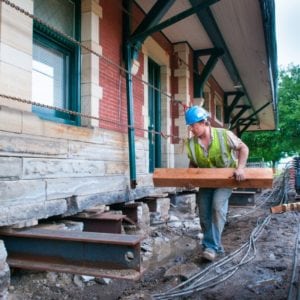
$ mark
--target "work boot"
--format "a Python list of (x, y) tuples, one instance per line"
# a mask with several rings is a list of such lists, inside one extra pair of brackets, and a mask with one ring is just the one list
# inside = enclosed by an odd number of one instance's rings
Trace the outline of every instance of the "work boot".
[(213, 249), (207, 248), (203, 251), (203, 252), (202, 256), (206, 259), (210, 261), (214, 261), (216, 257), (216, 253)]

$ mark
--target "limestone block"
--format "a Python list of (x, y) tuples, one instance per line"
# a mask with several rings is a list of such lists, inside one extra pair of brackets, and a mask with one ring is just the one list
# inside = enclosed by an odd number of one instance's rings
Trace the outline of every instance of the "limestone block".
[(174, 199), (174, 203), (177, 207), (178, 210), (183, 213), (187, 213), (192, 215), (195, 214), (196, 202), (196, 195), (195, 193), (192, 193), (188, 194), (180, 194), (175, 196)]
[(105, 165), (105, 174), (110, 175), (125, 174), (125, 173), (128, 169), (128, 163), (120, 162), (106, 162)]
[(138, 185), (141, 186), (153, 186), (152, 174), (139, 174), (138, 178), (137, 179)]
[(0, 270), (0, 299), (8, 299), (4, 297), (2, 296), (6, 294), (7, 294), (7, 290), (10, 284), (10, 271), (9, 267), (7, 263), (4, 263), (2, 268)]
[[(99, 112), (99, 103), (100, 99), (99, 97), (87, 96), (83, 96), (81, 97), (82, 107), (82, 113), (87, 115), (89, 116), (96, 117), (94, 118), (82, 118), (82, 120), (81, 125), (86, 126), (99, 127), (99, 116), (98, 118)], [(84, 85), (88, 85), (90, 84), (86, 84)]]
[[(3, 3), (1, 5), (1, 40), (4, 43), (22, 51), (28, 54), (32, 54), (32, 35), (33, 23), (32, 19), (19, 12), (15, 9)], [(13, 2), (13, 3), (31, 13), (33, 13), (33, 1), (25, 0), (17, 0)]]
[[(22, 112), (19, 110), (0, 105), (0, 130), (2, 131), (6, 131), (11, 132), (20, 133), (22, 128)], [(1, 99), (0, 102), (1, 104)]]
[(144, 230), (146, 230), (150, 228), (150, 214), (148, 205), (144, 203), (143, 203), (137, 207), (137, 216), (138, 220), (137, 222), (140, 228)]
[(2, 264), (6, 262), (7, 255), (7, 252), (3, 241), (1, 239), (0, 241), (0, 265), (4, 265)]
[(99, 43), (99, 16), (92, 12), (86, 12), (82, 14), (82, 24), (81, 29), (82, 39), (85, 41), (89, 40)]
[(99, 82), (99, 57), (98, 57), (95, 55), (87, 54), (83, 54), (82, 57), (82, 62), (81, 81), (83, 83), (91, 82), (95, 83)]
[(46, 200), (45, 205), (44, 212), (45, 210), (44, 217), (46, 218), (51, 216), (60, 215), (64, 214), (67, 210), (67, 203), (66, 199), (57, 199), (59, 200), (55, 200), (47, 201)]
[[(0, 79), (1, 77), (0, 85), (0, 89), (2, 94), (9, 96), (17, 97), (28, 100), (31, 100), (32, 86), (32, 75), (31, 71), (27, 71), (1, 61), (0, 62)], [(15, 100), (0, 98), (1, 105), (5, 105), (9, 107), (17, 108), (23, 111), (31, 111), (31, 105), (22, 103)]]
[(8, 219), (9, 209), (7, 207), (3, 207), (2, 205), (0, 212), (0, 226), (4, 226), (8, 224)]
[[(87, 160), (61, 159), (30, 158), (23, 158), (23, 179), (50, 178), (75, 177), (102, 176), (105, 174), (105, 167), (103, 161)], [(1, 166), (1, 159), (0, 164)]]
[[(98, 102), (100, 98), (101, 100), (103, 96), (103, 89), (99, 84), (93, 83), (85, 83), (81, 85), (81, 94), (83, 97), (86, 96), (98, 98)], [(84, 102), (83, 100), (82, 102)]]
[(82, 212), (83, 210), (87, 210), (93, 207), (101, 205), (116, 203), (127, 201), (126, 196), (124, 190), (122, 191), (114, 191), (107, 193), (107, 192), (95, 194), (94, 195), (78, 196), (70, 198), (68, 202), (68, 209), (67, 214), (73, 214), (78, 212)]
[(84, 178), (84, 180), (81, 178), (72, 178), (50, 179), (46, 179), (47, 185), (47, 200), (54, 199), (64, 198), (69, 197), (80, 195), (88, 195), (92, 194), (108, 192), (122, 190), (126, 190), (126, 178), (123, 176), (106, 176), (104, 177), (98, 177)]
[(0, 154), (2, 155), (7, 154), (15, 156), (17, 155), (21, 156), (45, 156), (66, 157), (68, 153), (68, 146), (65, 141), (48, 139), (41, 138), (35, 137), (31, 137), (23, 135), (11, 133), (12, 134), (4, 133), (0, 133)]
[(127, 142), (127, 134), (123, 134), (118, 132), (101, 129), (99, 129), (103, 137), (103, 143), (106, 144), (110, 145), (113, 148), (119, 147), (117, 148), (123, 147), (121, 148), (127, 147), (128, 143)]
[(188, 54), (189, 52), (189, 47), (187, 43), (178, 43), (174, 45), (174, 52), (182, 52)]
[(123, 149), (114, 148), (110, 146), (93, 144), (91, 143), (78, 143), (70, 142), (70, 157), (76, 158), (95, 159), (100, 159), (103, 161), (116, 161), (121, 162), (124, 160), (124, 156)]
[(43, 136), (44, 137), (51, 137), (59, 139), (65, 139), (83, 141), (87, 141), (92, 142), (90, 141), (101, 143), (102, 139), (101, 135), (99, 134), (99, 130), (69, 125), (52, 122), (43, 120), (37, 117), (32, 114), (24, 113), (23, 118), (23, 133)]
[(5, 206), (20, 205), (26, 203), (35, 203), (37, 204), (45, 202), (45, 191), (46, 189), (45, 182), (40, 180), (20, 180), (18, 181), (0, 181), (0, 203), (1, 207)]
[(21, 177), (22, 169), (22, 160), (21, 158), (9, 157), (0, 157), (0, 178), (1, 180), (6, 179), (17, 179)]
[(190, 77), (190, 73), (188, 68), (179, 68), (181, 69), (176, 69), (174, 72), (174, 76), (177, 77), (181, 78), (182, 76), (184, 79), (188, 79)]
[(90, 12), (90, 11), (97, 15), (100, 18), (102, 18), (102, 8), (96, 1), (92, 0), (83, 0), (81, 4), (81, 11), (84, 12)]
[(164, 221), (167, 221), (169, 218), (170, 200), (170, 198), (158, 198), (156, 199), (157, 203), (157, 206), (156, 211), (160, 214), (160, 218)]
[(23, 203), (19, 203), (19, 205), (13, 206), (9, 208), (8, 223), (9, 224), (17, 224), (17, 223), (35, 219), (45, 218), (45, 210), (44, 203), (30, 204), (24, 204), (25, 202)]
[(11, 46), (4, 43), (0, 43), (0, 61), (10, 65), (12, 65), (20, 69), (29, 72), (33, 71), (32, 70), (32, 56), (30, 52), (30, 54), (26, 53), (22, 50), (17, 49)]
[(184, 104), (189, 104), (190, 102), (190, 95), (188, 94), (188, 90), (186, 93), (181, 93), (175, 94), (174, 98), (178, 101), (180, 101)]

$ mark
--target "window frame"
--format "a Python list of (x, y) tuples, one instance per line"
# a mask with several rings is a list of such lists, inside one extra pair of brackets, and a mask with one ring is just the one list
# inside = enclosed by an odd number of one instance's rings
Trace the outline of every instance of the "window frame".
[[(223, 104), (220, 97), (218, 96), (220, 95), (215, 94), (214, 99), (214, 111), (215, 121), (222, 125), (224, 124), (224, 109)], [(221, 112), (221, 119), (218, 118), (217, 113), (217, 106), (220, 106)]]
[[(66, 92), (64, 99), (65, 103), (63, 109), (79, 112), (81, 108), (80, 101), (80, 88), (81, 82), (80, 78), (81, 68), (81, 50), (79, 46), (50, 28), (34, 20), (33, 25), (33, 42), (44, 47), (58, 51), (64, 55), (65, 59), (66, 76), (64, 79), (64, 85)], [(73, 125), (80, 125), (80, 117), (68, 113), (39, 106), (33, 104), (32, 111), (43, 119)], [(74, 0), (72, 1), (75, 5), (75, 38), (78, 42), (80, 39), (80, 26), (81, 22), (80, 13), (80, 0)]]

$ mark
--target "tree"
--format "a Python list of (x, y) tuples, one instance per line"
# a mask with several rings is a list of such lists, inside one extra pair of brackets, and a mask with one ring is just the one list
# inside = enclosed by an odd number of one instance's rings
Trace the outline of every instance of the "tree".
[(300, 66), (290, 65), (286, 68), (280, 70), (279, 75), (278, 98), (278, 130), (274, 131), (254, 132), (245, 132), (242, 136), (243, 141), (249, 146), (250, 152), (250, 157), (257, 157), (262, 158), (266, 161), (272, 161), (274, 165), (278, 160), (286, 155), (293, 155), (300, 152)]

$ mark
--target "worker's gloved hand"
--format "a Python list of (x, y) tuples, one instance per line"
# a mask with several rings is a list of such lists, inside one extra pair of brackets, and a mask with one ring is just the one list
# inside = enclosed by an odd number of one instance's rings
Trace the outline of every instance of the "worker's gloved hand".
[(234, 176), (237, 181), (242, 181), (246, 179), (245, 176), (244, 168), (237, 168), (234, 172)]

